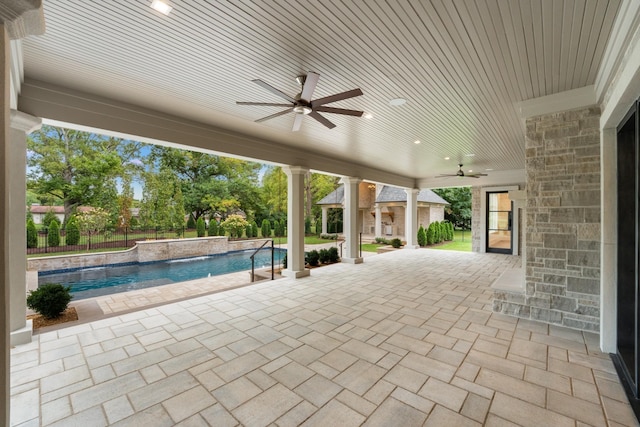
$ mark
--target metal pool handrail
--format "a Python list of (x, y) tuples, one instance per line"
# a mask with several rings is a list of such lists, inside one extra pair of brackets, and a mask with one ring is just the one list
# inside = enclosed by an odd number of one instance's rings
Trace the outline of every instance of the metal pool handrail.
[(254, 258), (257, 253), (261, 250), (270, 242), (271, 244), (271, 280), (274, 280), (274, 242), (272, 239), (264, 242), (260, 247), (256, 249), (252, 255), (250, 256), (252, 265), (251, 272), (251, 282), (254, 282), (255, 264), (255, 260)]

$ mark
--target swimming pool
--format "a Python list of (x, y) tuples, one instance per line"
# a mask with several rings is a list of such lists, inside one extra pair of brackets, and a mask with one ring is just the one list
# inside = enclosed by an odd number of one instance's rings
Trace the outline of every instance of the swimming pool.
[[(116, 265), (78, 269), (73, 271), (53, 272), (40, 272), (38, 276), (38, 286), (48, 283), (60, 283), (66, 286), (71, 286), (72, 299), (77, 300), (180, 282), (252, 269), (250, 256), (255, 250), (247, 250), (217, 255), (140, 264)], [(262, 250), (255, 256), (255, 269), (271, 266), (271, 253), (267, 250)], [(277, 264), (287, 251), (283, 249), (275, 249), (274, 257)]]

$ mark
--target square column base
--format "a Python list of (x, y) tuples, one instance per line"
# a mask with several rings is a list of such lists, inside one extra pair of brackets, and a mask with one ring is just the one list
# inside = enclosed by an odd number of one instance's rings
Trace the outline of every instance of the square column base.
[(281, 272), (283, 276), (296, 279), (305, 277), (310, 276), (310, 271), (309, 269), (305, 269), (301, 271), (295, 271), (287, 269), (286, 269)]
[(10, 333), (10, 345), (13, 346), (25, 344), (32, 342), (32, 334), (33, 328), (32, 321), (30, 318), (26, 323), (25, 327), (17, 330)]
[(364, 259), (362, 257), (352, 258), (342, 257), (341, 260), (341, 262), (352, 264), (358, 264), (363, 263)]

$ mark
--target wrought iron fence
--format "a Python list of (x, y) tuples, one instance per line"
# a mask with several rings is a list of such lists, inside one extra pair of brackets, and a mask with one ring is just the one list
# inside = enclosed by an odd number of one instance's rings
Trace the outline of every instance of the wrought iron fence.
[(66, 244), (66, 234), (64, 230), (60, 230), (60, 234), (59, 245), (53, 247), (49, 243), (49, 230), (45, 228), (37, 232), (37, 246), (27, 248), (27, 254), (32, 254), (66, 252), (84, 251), (96, 249), (123, 248), (133, 247), (138, 241), (168, 239), (173, 238), (196, 237), (196, 230), (183, 228), (175, 229), (167, 229), (157, 227), (153, 228), (125, 228), (107, 229), (90, 236), (82, 234), (77, 244), (71, 245)]

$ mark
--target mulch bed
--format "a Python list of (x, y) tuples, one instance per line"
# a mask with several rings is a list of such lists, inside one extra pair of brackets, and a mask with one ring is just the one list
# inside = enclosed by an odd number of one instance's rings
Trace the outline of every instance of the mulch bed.
[(63, 312), (61, 316), (53, 319), (45, 319), (42, 315), (38, 314), (28, 315), (26, 319), (31, 319), (33, 322), (33, 329), (35, 330), (43, 327), (50, 326), (71, 321), (78, 320), (78, 316), (75, 307), (69, 307)]

